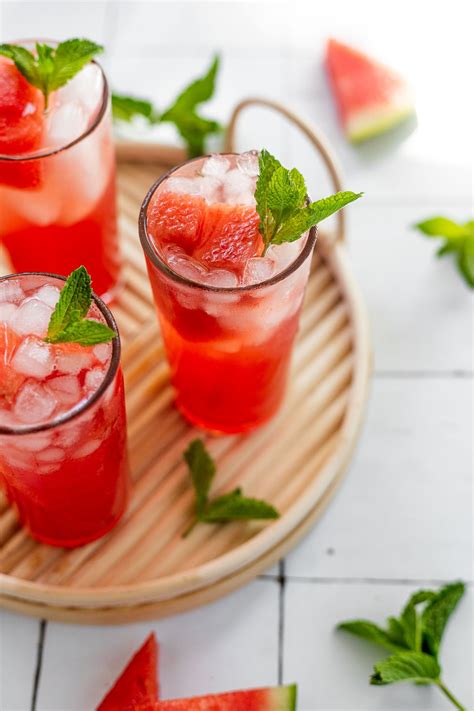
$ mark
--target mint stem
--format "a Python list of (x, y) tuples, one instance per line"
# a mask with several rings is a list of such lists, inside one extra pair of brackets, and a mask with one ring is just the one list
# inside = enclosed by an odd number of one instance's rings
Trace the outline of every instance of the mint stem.
[(468, 711), (454, 696), (444, 684), (440, 679), (436, 683), (442, 692), (452, 703), (460, 711)]
[(200, 521), (196, 518), (190, 526), (183, 532), (182, 537), (183, 539), (187, 538), (192, 531), (198, 523)]

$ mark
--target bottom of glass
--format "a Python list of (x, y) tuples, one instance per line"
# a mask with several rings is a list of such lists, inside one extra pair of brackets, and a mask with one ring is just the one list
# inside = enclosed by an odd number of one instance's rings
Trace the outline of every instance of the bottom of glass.
[(219, 422), (204, 419), (190, 410), (177, 399), (175, 403), (178, 410), (187, 421), (212, 434), (217, 435), (239, 434), (249, 432), (257, 429), (273, 419), (279, 408), (278, 407), (272, 412), (261, 418), (234, 424), (223, 424)]
[(86, 536), (75, 539), (53, 538), (39, 534), (33, 531), (25, 524), (24, 525), (31, 537), (41, 543), (56, 547), (67, 548), (76, 548), (87, 544), (104, 536), (112, 530), (118, 523), (124, 514), (126, 509), (126, 504), (120, 513), (102, 529)]

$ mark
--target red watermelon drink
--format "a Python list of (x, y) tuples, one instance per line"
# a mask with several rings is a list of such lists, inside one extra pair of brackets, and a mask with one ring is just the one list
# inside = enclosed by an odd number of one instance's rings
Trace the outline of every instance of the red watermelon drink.
[[(89, 61), (68, 83), (49, 94), (47, 108), (45, 96), (22, 75), (11, 59), (0, 55), (0, 240), (11, 265), (11, 271), (19, 272), (37, 270), (68, 275), (78, 264), (83, 262), (93, 277), (96, 292), (108, 301), (119, 279), (120, 265), (116, 219), (115, 182), (115, 160), (112, 136), (109, 91), (103, 71), (97, 63)], [(35, 52), (33, 43), (24, 45)], [(0, 45), (0, 54), (3, 46), (9, 48), (15, 45)]]
[(290, 360), (316, 237), (315, 227), (297, 242), (270, 247), (262, 257), (263, 244), (259, 229), (259, 217), (255, 208), (254, 192), (259, 168), (257, 153), (239, 155), (221, 155), (195, 159), (173, 170), (154, 184), (143, 202), (140, 218), (140, 237), (145, 254), (176, 395), (177, 406), (187, 419), (211, 431), (234, 433), (253, 429), (270, 419), (277, 411), (284, 396)]
[(46, 338), (52, 313), (56, 312), (61, 289), (65, 288), (63, 278), (45, 274), (21, 274), (0, 278), (0, 482), (4, 484), (8, 498), (32, 536), (47, 544), (70, 547), (84, 544), (103, 535), (115, 525), (125, 510), (128, 493), (129, 473), (126, 446), (126, 426), (123, 379), (120, 367), (120, 341), (112, 315), (103, 302), (94, 296), (87, 315), (100, 330), (105, 324), (112, 330), (113, 340), (86, 347), (77, 342), (47, 342)]

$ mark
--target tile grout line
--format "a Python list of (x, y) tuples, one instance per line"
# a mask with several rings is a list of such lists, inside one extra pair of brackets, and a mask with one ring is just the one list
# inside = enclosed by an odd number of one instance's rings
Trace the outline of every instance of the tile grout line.
[[(317, 577), (287, 574), (285, 577), (285, 583), (289, 582), (294, 583), (308, 583), (325, 585), (326, 584), (337, 584), (348, 585), (355, 584), (378, 585), (401, 585), (444, 585), (452, 582), (452, 579), (442, 579), (438, 578), (434, 579), (427, 578), (413, 579), (400, 579), (386, 578), (364, 577)], [(474, 580), (462, 580), (467, 587), (474, 587)]]
[(284, 660), (284, 641), (285, 619), (285, 588), (286, 584), (285, 571), (285, 560), (283, 559), (278, 563), (279, 572), (278, 577), (279, 591), (278, 606), (279, 604), (278, 627), (278, 677), (277, 681), (279, 686), (283, 684)]
[(37, 655), (36, 666), (34, 675), (31, 706), (31, 711), (36, 711), (36, 707), (38, 694), (41, 675), (44, 645), (47, 625), (46, 620), (40, 620), (37, 648)]
[(474, 371), (462, 369), (448, 370), (391, 370), (375, 369), (373, 372), (373, 378), (402, 379), (421, 378), (427, 379), (431, 378), (452, 379), (472, 379), (474, 375)]

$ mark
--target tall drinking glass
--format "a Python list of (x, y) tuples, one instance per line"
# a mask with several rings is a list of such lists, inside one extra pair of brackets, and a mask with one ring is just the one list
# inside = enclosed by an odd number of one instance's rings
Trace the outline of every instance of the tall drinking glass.
[[(12, 271), (19, 272), (36, 270), (67, 275), (79, 264), (84, 264), (92, 277), (96, 292), (108, 301), (113, 295), (120, 275), (120, 261), (116, 219), (115, 158), (112, 134), (110, 99), (107, 81), (100, 64), (92, 61), (64, 86), (52, 94), (45, 112), (43, 94), (26, 82), (10, 60), (0, 56), (0, 86), (5, 93), (3, 103), (0, 97), (0, 240)], [(24, 46), (33, 51), (34, 42), (24, 42)]]
[[(232, 433), (250, 430), (262, 424), (276, 413), (284, 396), (293, 346), (299, 323), (299, 317), (316, 237), (315, 227), (302, 239), (294, 259), (279, 273), (250, 285), (216, 286), (201, 282), (198, 273), (195, 279), (177, 273), (165, 259), (149, 230), (149, 211), (160, 195), (167, 192), (170, 179), (189, 178), (200, 174), (205, 158), (198, 158), (177, 167), (159, 179), (146, 195), (140, 212), (139, 230), (171, 372), (172, 382), (176, 391), (176, 404), (187, 419), (211, 431)], [(235, 169), (238, 156), (232, 154), (224, 156)]]
[(47, 344), (43, 339), (52, 310), (65, 278), (49, 274), (19, 274), (0, 278), (0, 482), (23, 524), (35, 538), (46, 544), (70, 547), (84, 544), (105, 534), (118, 522), (126, 507), (129, 485), (123, 376), (120, 367), (120, 341), (115, 321), (105, 305), (95, 294), (89, 316), (106, 324), (118, 334), (112, 342), (86, 347), (75, 343)]

